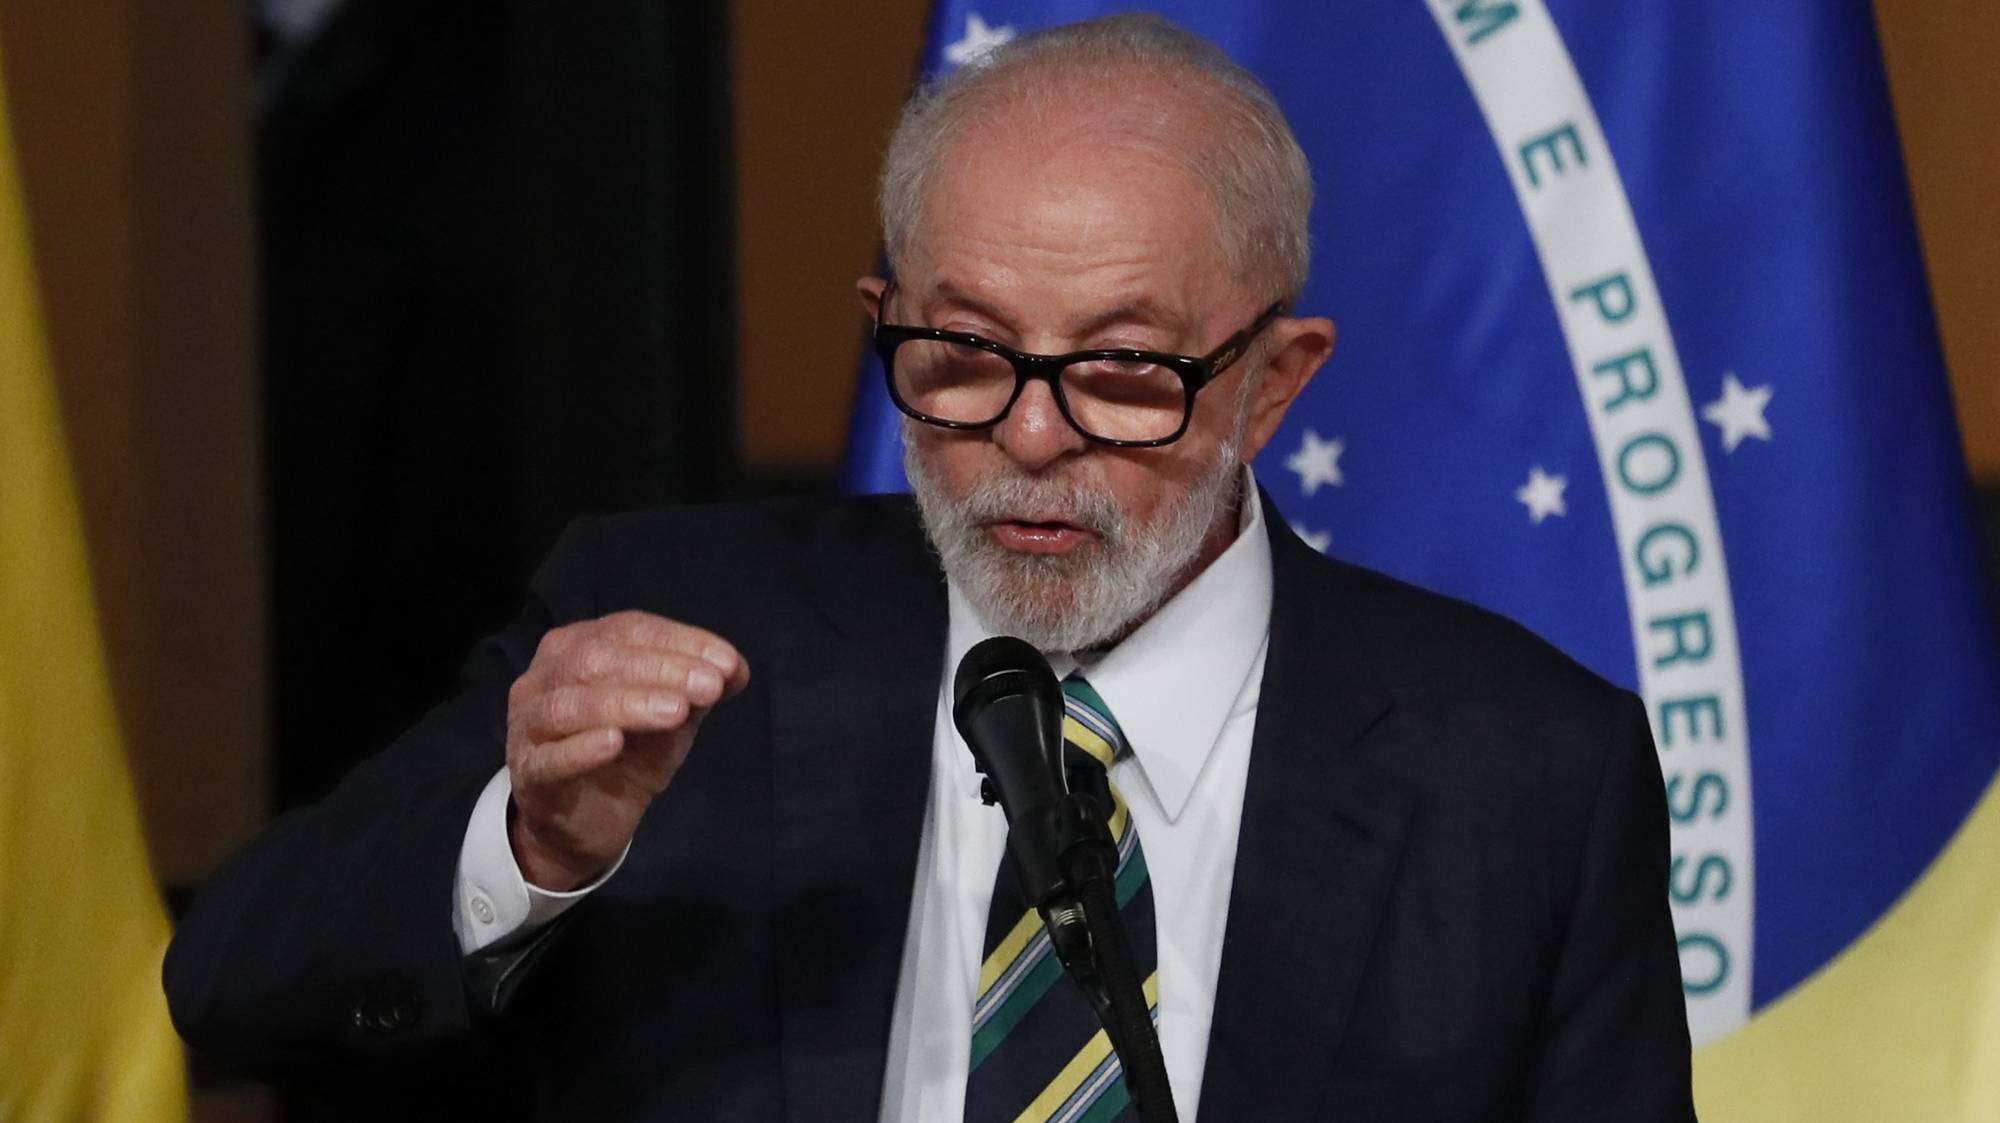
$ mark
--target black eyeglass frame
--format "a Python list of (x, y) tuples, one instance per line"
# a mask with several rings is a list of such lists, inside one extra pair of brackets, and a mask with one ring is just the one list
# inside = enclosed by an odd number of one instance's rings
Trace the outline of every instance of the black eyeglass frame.
[[(1252, 340), (1282, 313), (1286, 304), (1282, 299), (1268, 306), (1253, 322), (1202, 357), (1129, 349), (1090, 349), (1051, 356), (1023, 352), (975, 334), (925, 327), (884, 323), (878, 313), (871, 336), (884, 370), (889, 396), (900, 411), (918, 421), (946, 429), (968, 431), (989, 428), (1006, 419), (1031, 378), (1047, 382), (1061, 415), (1075, 431), (1094, 443), (1123, 448), (1164, 447), (1183, 437), (1191, 421), (1195, 394), (1242, 358)], [(1059, 375), (1066, 366), (1088, 361), (1115, 361), (1154, 364), (1173, 371), (1182, 383), (1184, 398), (1181, 423), (1171, 434), (1155, 439), (1129, 440), (1104, 437), (1086, 430), (1070, 410)], [(1017, 374), (1014, 390), (992, 418), (977, 422), (953, 421), (926, 414), (905, 401), (896, 389), (893, 353), (899, 345), (912, 340), (947, 342), (984, 350), (1007, 360)], [(895, 289), (893, 281), (883, 291), (880, 307), (884, 308)]]

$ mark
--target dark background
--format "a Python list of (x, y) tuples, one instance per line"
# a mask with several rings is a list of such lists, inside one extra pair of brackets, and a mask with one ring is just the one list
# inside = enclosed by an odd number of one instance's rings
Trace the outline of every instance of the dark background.
[[(737, 484), (727, 14), (722, 0), (604, 0), (586, 5), (461, 0), (426, 4), (350, 2), (307, 40), (260, 35), (254, 160), (268, 524), (270, 715), (269, 799), (276, 810), (310, 801), (444, 694), (470, 639), (496, 628), (514, 609), (525, 576), (575, 514), (721, 497)], [(282, 1118), (517, 1118), (530, 1106), (507, 1093), (502, 1068), (451, 1049), (394, 1067), (305, 1074), (281, 1092)], [(225, 1083), (238, 1075), (197, 1068), (201, 1083)]]
[(315, 797), (355, 760), (441, 696), (470, 639), (498, 627), (516, 602), (525, 576), (575, 514), (719, 497), (737, 482), (726, 5), (719, 0), (605, 0), (587, 5), (460, 2), (348, 4), (305, 46), (264, 43), (255, 154), (269, 525), (273, 735), (271, 793), (280, 808)]

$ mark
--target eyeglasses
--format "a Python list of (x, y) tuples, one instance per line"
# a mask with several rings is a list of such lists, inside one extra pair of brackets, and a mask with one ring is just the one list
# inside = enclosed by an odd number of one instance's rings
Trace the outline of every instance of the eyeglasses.
[[(1201, 357), (1128, 349), (1094, 349), (1055, 355), (1027, 354), (975, 334), (885, 323), (878, 316), (873, 331), (874, 345), (885, 369), (891, 398), (902, 412), (919, 421), (948, 429), (973, 430), (994, 426), (1006, 417), (1031, 378), (1049, 382), (1059, 411), (1074, 429), (1093, 442), (1120, 447), (1156, 447), (1178, 440), (1188, 428), (1196, 393), (1242, 357), (1254, 337), (1279, 316), (1283, 301), (1273, 303), (1250, 324)], [(894, 288), (893, 282), (882, 294), (884, 310)]]

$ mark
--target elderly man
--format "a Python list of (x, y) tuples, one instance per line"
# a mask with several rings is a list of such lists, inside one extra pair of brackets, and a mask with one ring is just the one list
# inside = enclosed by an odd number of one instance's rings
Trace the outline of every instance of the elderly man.
[(1666, 893), (1661, 781), (1640, 706), (1506, 621), (1318, 556), (1291, 535), (1246, 469), (1334, 345), (1330, 321), (1290, 313), (1306, 273), (1310, 172), (1280, 113), (1259, 85), (1209, 45), (1150, 19), (1122, 17), (1028, 36), (915, 99), (895, 132), (883, 178), (882, 221), (894, 275), (857, 286), (901, 409), (915, 497), (668, 511), (579, 524), (546, 566), (522, 615), (470, 658), (465, 688), (318, 806), (280, 822), (228, 865), (189, 914), (166, 965), (175, 1017), (196, 1044), (249, 1053), (375, 1053), (458, 1037), (490, 1039), (543, 1117), (558, 1119), (1108, 1119), (1130, 1110), (1117, 1064), (1000, 868), (1006, 832), (949, 720), (949, 672), (978, 639), (1011, 633), (1045, 651), (1065, 679), (1075, 741), (1094, 749), (1121, 854), (1120, 890), (1181, 1115), (1209, 1119), (1689, 1119), (1688, 1043)]

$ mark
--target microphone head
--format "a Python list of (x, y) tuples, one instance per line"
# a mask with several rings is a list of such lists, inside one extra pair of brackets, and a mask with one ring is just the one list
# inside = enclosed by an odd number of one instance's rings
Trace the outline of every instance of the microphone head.
[(1033, 646), (1018, 638), (1003, 636), (982, 641), (967, 652), (956, 670), (953, 686), (953, 719), (1010, 823), (1051, 806), (1066, 792), (1067, 780), (1062, 764), (1062, 690), (1046, 659)]
[(1061, 693), (1046, 658), (1030, 644), (1014, 636), (995, 636), (973, 646), (960, 661), (955, 675), (953, 692), (955, 721), (962, 725), (964, 719), (960, 715), (968, 705), (1016, 693)]

